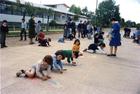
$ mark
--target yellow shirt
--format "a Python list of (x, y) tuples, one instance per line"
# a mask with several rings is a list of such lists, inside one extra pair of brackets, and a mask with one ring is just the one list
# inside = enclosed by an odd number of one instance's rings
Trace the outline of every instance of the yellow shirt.
[(72, 50), (73, 51), (79, 51), (80, 47), (80, 45), (75, 45), (74, 43)]

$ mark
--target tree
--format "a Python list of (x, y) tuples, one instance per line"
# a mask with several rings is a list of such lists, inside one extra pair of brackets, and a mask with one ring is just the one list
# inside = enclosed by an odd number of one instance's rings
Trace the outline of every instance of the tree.
[(74, 4), (70, 7), (69, 11), (78, 15), (81, 15), (81, 8), (80, 7), (76, 7)]
[(28, 2), (25, 2), (26, 10), (26, 11), (30, 17), (32, 15), (35, 13), (35, 8), (34, 8), (32, 3)]
[(83, 9), (82, 10), (82, 15), (87, 16), (89, 11), (88, 12), (87, 6)]
[(51, 17), (54, 13), (54, 11), (50, 8), (46, 11), (47, 13), (47, 26), (46, 31), (48, 31), (49, 27), (49, 23), (50, 15)]
[(107, 27), (111, 24), (110, 23), (111, 18), (115, 17), (119, 22), (121, 19), (119, 11), (119, 6), (117, 5), (115, 5), (115, 1), (113, 0), (107, 0), (105, 1), (104, 1), (100, 3), (98, 8), (96, 12), (97, 20), (98, 25), (102, 25), (102, 26)]

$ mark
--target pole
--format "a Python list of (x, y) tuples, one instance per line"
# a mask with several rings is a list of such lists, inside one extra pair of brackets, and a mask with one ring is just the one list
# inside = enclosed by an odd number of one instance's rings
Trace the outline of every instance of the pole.
[(95, 9), (96, 16), (95, 23), (97, 27), (97, 10), (98, 4), (98, 0), (96, 0), (96, 11)]

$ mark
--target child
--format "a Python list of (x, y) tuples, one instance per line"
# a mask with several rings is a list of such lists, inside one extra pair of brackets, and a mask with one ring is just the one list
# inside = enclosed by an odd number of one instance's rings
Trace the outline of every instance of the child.
[(6, 34), (8, 33), (9, 29), (8, 30), (7, 20), (3, 20), (3, 21), (0, 28), (0, 33), (1, 37), (0, 35), (1, 39), (0, 38), (1, 41), (1, 48), (7, 47), (6, 44)]
[(18, 72), (16, 74), (17, 77), (25, 77), (32, 78), (37, 77), (43, 80), (47, 80), (51, 78), (49, 75), (51, 66), (53, 61), (52, 56), (48, 55), (46, 55), (43, 59), (42, 61), (37, 64), (33, 65), (31, 69), (29, 70), (21, 70)]
[(39, 34), (38, 35), (38, 42), (40, 43), (39, 46), (50, 46), (49, 42), (51, 42), (51, 38), (45, 39), (45, 33), (41, 30)]
[(51, 66), (51, 70), (56, 72), (63, 73), (63, 71), (67, 70), (65, 69), (63, 69), (63, 65), (61, 61), (62, 60), (66, 59), (65, 58), (62, 52), (56, 52), (54, 57), (53, 55), (53, 64)]
[(65, 43), (65, 38), (59, 38), (58, 41), (60, 43)]
[(96, 53), (96, 50), (99, 50), (103, 52), (104, 53), (105, 53), (103, 49), (106, 47), (105, 43), (100, 43), (99, 45), (92, 43), (94, 44), (90, 44), (87, 49), (84, 49), (83, 52), (87, 52), (85, 51), (90, 52), (91, 49), (93, 52), (94, 53)]
[(99, 43), (104, 41), (103, 34), (104, 36), (104, 32), (99, 32), (95, 34), (94, 37), (94, 44), (98, 45)]
[(57, 52), (62, 53), (63, 53), (64, 57), (68, 59), (67, 60), (68, 63), (73, 65), (74, 67), (76, 64), (77, 63), (73, 62), (73, 58), (79, 57), (80, 55), (76, 53), (75, 52), (74, 54), (72, 50), (59, 50), (55, 53), (59, 53)]

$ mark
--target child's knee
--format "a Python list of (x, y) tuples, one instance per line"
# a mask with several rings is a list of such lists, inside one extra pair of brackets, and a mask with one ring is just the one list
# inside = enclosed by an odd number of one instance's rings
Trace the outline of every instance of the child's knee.
[(26, 74), (28, 78), (34, 78), (35, 77), (35, 73), (28, 73)]

